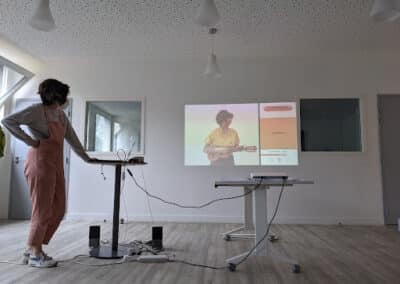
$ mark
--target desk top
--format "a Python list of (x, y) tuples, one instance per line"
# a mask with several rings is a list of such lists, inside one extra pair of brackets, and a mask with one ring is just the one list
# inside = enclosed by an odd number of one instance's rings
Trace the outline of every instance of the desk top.
[(281, 185), (288, 186), (292, 186), (298, 184), (314, 184), (314, 181), (310, 180), (301, 179), (289, 177), (287, 179), (277, 178), (268, 178), (260, 180), (261, 179), (240, 179), (224, 180), (216, 181), (215, 184), (215, 188), (220, 187), (234, 187), (255, 186), (283, 186)]
[(135, 157), (128, 160), (102, 160), (98, 159), (90, 162), (92, 164), (115, 165), (145, 165), (148, 163), (144, 162), (143, 157)]

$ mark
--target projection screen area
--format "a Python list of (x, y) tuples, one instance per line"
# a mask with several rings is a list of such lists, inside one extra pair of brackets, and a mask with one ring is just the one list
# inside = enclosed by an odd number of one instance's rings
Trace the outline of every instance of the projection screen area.
[(278, 102), (276, 103), (224, 104), (204, 105), (185, 105), (185, 165), (190, 166), (231, 166), (235, 165), (242, 166), (275, 166), (298, 165), (298, 140), (296, 102)]

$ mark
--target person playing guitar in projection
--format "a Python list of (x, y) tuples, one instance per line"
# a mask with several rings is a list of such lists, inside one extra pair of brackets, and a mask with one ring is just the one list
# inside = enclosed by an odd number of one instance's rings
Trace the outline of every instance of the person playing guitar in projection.
[(216, 116), (216, 121), (219, 127), (215, 129), (209, 134), (205, 140), (205, 145), (203, 150), (205, 154), (206, 153), (211, 165), (219, 165), (217, 166), (226, 165), (235, 165), (233, 153), (241, 151), (254, 152), (257, 150), (257, 146), (246, 146), (240, 145), (240, 140), (238, 134), (236, 130), (230, 127), (234, 115), (226, 110), (220, 110)]

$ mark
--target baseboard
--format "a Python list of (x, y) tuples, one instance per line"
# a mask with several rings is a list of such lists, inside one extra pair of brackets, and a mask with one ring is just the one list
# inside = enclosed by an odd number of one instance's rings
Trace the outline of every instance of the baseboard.
[[(154, 215), (153, 217), (154, 221), (161, 222), (171, 222), (194, 223), (241, 223), (244, 217), (240, 216), (221, 216), (199, 215)], [(86, 221), (97, 220), (103, 220), (112, 221), (113, 215), (103, 214), (85, 213), (81, 214), (75, 213), (71, 213), (66, 215), (66, 220), (82, 220)], [(127, 217), (129, 221), (152, 222), (152, 218), (147, 215), (131, 215)], [(119, 217), (126, 219), (125, 215)]]
[(378, 225), (384, 225), (384, 221), (380, 219), (376, 218), (364, 218), (342, 217), (320, 217), (316, 218), (312, 217), (301, 217), (295, 216), (297, 217), (277, 217), (274, 223), (281, 224), (299, 224), (322, 225)]
[[(316, 218), (310, 217), (277, 217), (274, 223), (281, 224), (302, 224), (325, 225), (335, 225), (339, 224), (348, 225), (384, 225), (383, 220), (371, 218), (354, 218), (348, 217), (344, 218), (338, 217), (334, 217), (324, 218), (320, 217)], [(154, 215), (153, 217), (154, 221), (161, 222), (206, 223), (243, 223), (243, 216), (226, 216), (204, 215)], [(94, 221), (103, 220), (112, 221), (112, 215), (100, 213), (68, 213), (65, 220), (71, 220)], [(153, 219), (148, 215), (128, 215), (128, 221), (150, 222)], [(127, 217), (121, 216), (122, 219)]]

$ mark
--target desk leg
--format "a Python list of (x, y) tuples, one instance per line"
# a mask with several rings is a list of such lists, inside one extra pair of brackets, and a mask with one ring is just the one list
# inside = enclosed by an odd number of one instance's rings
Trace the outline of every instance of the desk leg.
[(250, 250), (239, 255), (226, 259), (226, 263), (227, 262), (231, 271), (235, 271), (237, 265), (243, 261), (247, 256), (268, 256), (291, 264), (293, 273), (300, 273), (300, 266), (297, 261), (292, 259), (285, 255), (276, 251), (272, 246), (268, 247), (268, 240), (267, 236), (264, 240), (261, 239), (265, 236), (267, 229), (268, 225), (267, 208), (267, 191), (268, 187), (264, 186), (254, 191), (252, 197), (254, 198), (253, 202), (254, 206), (255, 230), (256, 233), (255, 238), (255, 245), (260, 242), (257, 248), (250, 254)]
[(119, 163), (115, 168), (115, 178), (114, 199), (113, 218), (112, 239), (112, 247), (113, 251), (118, 249), (119, 227), (119, 220), (120, 202), (120, 198), (121, 176), (121, 166)]
[(254, 225), (253, 216), (254, 212), (253, 211), (253, 194), (250, 192), (253, 190), (246, 187), (244, 189), (244, 194), (248, 194), (244, 197), (244, 226), (247, 230), (254, 229)]
[(121, 178), (121, 165), (117, 164), (115, 167), (115, 174), (114, 197), (114, 206), (113, 215), (112, 238), (112, 242), (111, 246), (101, 246), (94, 248), (90, 249), (90, 256), (98, 258), (109, 259), (114, 259), (121, 258), (127, 254), (127, 249), (122, 247), (118, 247), (119, 231), (119, 222), (120, 200)]
[(266, 233), (268, 224), (267, 211), (267, 193), (266, 195), (267, 188), (263, 187), (259, 189), (254, 191), (253, 190), (254, 206), (255, 230), (255, 244), (257, 244), (260, 240), (261, 242), (255, 251), (255, 255), (264, 256), (267, 254), (267, 237), (262, 242), (261, 240)]
[(243, 193), (244, 194), (248, 194), (244, 196), (244, 226), (239, 227), (229, 231), (221, 234), (223, 235), (225, 240), (238, 239), (254, 239), (255, 235), (254, 233), (245, 234), (243, 233), (239, 233), (239, 232), (247, 230), (253, 230), (254, 228), (253, 215), (253, 198), (251, 192), (249, 195), (248, 193), (252, 191), (252, 189), (244, 186)]
[[(266, 193), (267, 187), (261, 187), (253, 192), (251, 196), (253, 199), (254, 209), (253, 207), (255, 222), (255, 245), (259, 242), (265, 234), (267, 229), (268, 224), (267, 211)], [(267, 256), (267, 238), (260, 242), (259, 246), (253, 251), (251, 255), (263, 256)], [(229, 258), (226, 260), (229, 265), (233, 264), (233, 268), (237, 264), (241, 262), (250, 252), (246, 252), (239, 255)]]

